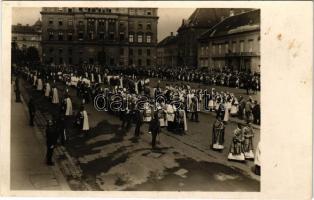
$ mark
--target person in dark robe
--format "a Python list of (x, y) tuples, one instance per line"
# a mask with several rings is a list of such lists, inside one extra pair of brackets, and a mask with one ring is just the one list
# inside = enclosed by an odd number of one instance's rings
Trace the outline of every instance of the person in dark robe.
[(134, 114), (134, 118), (136, 126), (135, 129), (135, 134), (134, 132), (135, 137), (139, 137), (140, 133), (140, 129), (143, 122), (143, 117), (139, 109), (137, 109), (133, 112), (135, 112)]
[(58, 134), (58, 138), (59, 138), (62, 145), (64, 145), (67, 139), (66, 132), (65, 122), (65, 118), (63, 114), (60, 114), (58, 118), (57, 118), (55, 123), (56, 125), (56, 130)]
[(16, 101), (17, 103), (21, 102), (20, 94), (19, 81), (19, 77), (17, 76), (15, 80), (15, 87)]
[(158, 115), (159, 114), (155, 113), (152, 120), (150, 122), (149, 127), (149, 131), (152, 135), (152, 140), (151, 145), (152, 143), (152, 149), (155, 149), (156, 145), (156, 139), (158, 135), (160, 132), (160, 126), (159, 122)]
[(218, 117), (214, 123), (213, 125), (212, 142), (212, 148), (215, 150), (220, 150), (224, 149), (224, 135), (225, 127), (224, 122), (223, 122), (221, 117)]
[(36, 109), (34, 99), (35, 98), (31, 97), (28, 103), (28, 107), (30, 120), (29, 122), (30, 126), (34, 126), (34, 120)]
[(46, 129), (46, 145), (47, 149), (46, 158), (46, 164), (52, 166), (54, 165), (53, 160), (52, 162), (53, 151), (57, 142), (58, 135), (56, 131), (56, 127), (54, 125), (52, 120), (49, 120), (48, 123), (48, 125)]
[(259, 125), (260, 125), (260, 106), (256, 100), (254, 103), (254, 106), (252, 110), (253, 116), (253, 123)]

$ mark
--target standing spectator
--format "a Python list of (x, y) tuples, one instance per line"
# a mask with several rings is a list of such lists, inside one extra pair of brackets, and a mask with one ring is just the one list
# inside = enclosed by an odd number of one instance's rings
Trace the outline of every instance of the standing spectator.
[(30, 126), (34, 126), (34, 120), (36, 109), (33, 97), (31, 97), (28, 103), (28, 108), (29, 112), (30, 122), (29, 121)]
[(135, 137), (139, 137), (140, 133), (140, 129), (142, 124), (142, 115), (139, 109), (136, 109), (135, 112), (135, 116), (134, 114), (136, 127), (135, 130), (135, 134), (134, 132)]
[(60, 140), (62, 145), (64, 145), (67, 139), (66, 132), (65, 124), (65, 120), (63, 114), (61, 114), (58, 118), (55, 123), (56, 125), (56, 129), (58, 136), (58, 137)]
[(53, 151), (57, 142), (57, 138), (58, 136), (56, 132), (56, 128), (55, 128), (52, 120), (50, 120), (49, 119), (48, 124), (46, 131), (46, 143), (47, 147), (46, 162), (47, 165), (53, 166), (55, 164), (52, 161)]
[(259, 125), (260, 125), (260, 106), (257, 101), (254, 101), (254, 106), (252, 111), (253, 115), (253, 123)]

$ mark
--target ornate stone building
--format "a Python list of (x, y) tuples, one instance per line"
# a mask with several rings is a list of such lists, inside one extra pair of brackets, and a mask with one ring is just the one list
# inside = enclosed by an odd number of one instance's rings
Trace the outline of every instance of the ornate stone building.
[(72, 64), (76, 65), (83, 64), (98, 64), (110, 66), (156, 66), (157, 27), (158, 17), (156, 8), (79, 8), (77, 7), (73, 8), (65, 7), (58, 8), (48, 7), (42, 9), (41, 13), (42, 17), (42, 37), (43, 59), (44, 63), (65, 64)]
[(260, 72), (260, 9), (250, 11), (231, 16), (225, 19), (210, 30), (202, 35), (199, 39), (198, 58), (199, 66), (219, 69), (227, 67), (233, 70), (243, 71)]
[(178, 57), (177, 38), (177, 37), (173, 35), (173, 32), (171, 32), (171, 34), (158, 43), (157, 48), (157, 64), (158, 66), (169, 67), (177, 67)]

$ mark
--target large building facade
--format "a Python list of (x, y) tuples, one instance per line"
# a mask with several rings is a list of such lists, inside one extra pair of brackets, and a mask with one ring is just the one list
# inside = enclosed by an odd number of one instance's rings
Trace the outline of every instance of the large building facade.
[(178, 54), (178, 65), (182, 66), (195, 67), (199, 67), (198, 58), (198, 47), (197, 40), (200, 36), (220, 22), (225, 18), (238, 13), (244, 12), (251, 9), (240, 9), (218, 8), (197, 8), (187, 20), (182, 20), (182, 25), (177, 29), (178, 34), (177, 36), (178, 38), (177, 43), (179, 51)]
[(227, 68), (232, 70), (254, 72), (260, 72), (260, 10), (254, 10), (228, 17), (204, 34), (199, 38), (198, 59), (199, 66), (218, 69)]
[(97, 64), (109, 66), (139, 66), (148, 67), (156, 65), (157, 26), (158, 21), (157, 8), (77, 8), (79, 7), (71, 8), (56, 8), (48, 7), (42, 9), (41, 13), (42, 17), (42, 39), (43, 59), (44, 63), (51, 64), (68, 64), (72, 65), (91, 64)]
[(157, 48), (157, 66), (168, 67), (177, 67), (178, 65), (178, 52), (177, 41), (177, 37), (173, 35), (173, 32), (171, 32), (169, 36), (168, 36), (158, 43)]
[(15, 43), (17, 48), (22, 49), (26, 49), (30, 47), (34, 47), (35, 48), (38, 50), (39, 56), (41, 55), (41, 28), (42, 24), (40, 20), (37, 20), (35, 24), (31, 25), (23, 25), (19, 24), (15, 25), (12, 26), (12, 42)]

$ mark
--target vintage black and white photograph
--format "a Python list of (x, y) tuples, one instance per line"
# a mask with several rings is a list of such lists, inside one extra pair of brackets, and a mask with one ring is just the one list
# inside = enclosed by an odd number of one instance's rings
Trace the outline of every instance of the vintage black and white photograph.
[(261, 126), (261, 41), (261, 8), (212, 8), (200, 7), (181, 8), (147, 7), (12, 7), (11, 45), (11, 77), (10, 190), (90, 191), (194, 191), (217, 192), (260, 192), (262, 170), (260, 140)]

